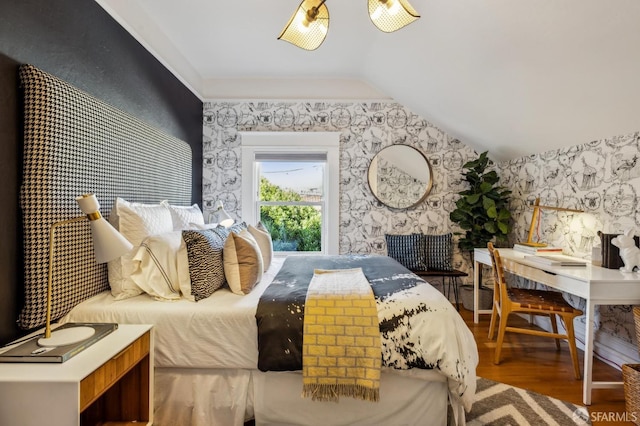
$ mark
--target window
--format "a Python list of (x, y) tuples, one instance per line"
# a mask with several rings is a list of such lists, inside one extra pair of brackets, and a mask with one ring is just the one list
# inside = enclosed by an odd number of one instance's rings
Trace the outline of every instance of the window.
[(271, 231), (275, 251), (282, 254), (308, 254), (313, 253), (338, 254), (338, 199), (339, 182), (338, 133), (298, 133), (278, 132), (274, 133), (248, 132), (242, 133), (242, 175), (243, 179), (242, 208), (243, 219), (251, 224), (260, 220)]

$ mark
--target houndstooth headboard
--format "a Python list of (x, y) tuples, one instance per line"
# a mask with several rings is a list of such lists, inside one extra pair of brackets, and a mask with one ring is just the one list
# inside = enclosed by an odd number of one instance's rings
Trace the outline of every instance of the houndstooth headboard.
[[(21, 85), (24, 91), (24, 131), (23, 176), (20, 199), (23, 217), (24, 239), (24, 268), (25, 304), (18, 318), (18, 325), (25, 329), (41, 326), (46, 321), (46, 302), (48, 271), (49, 231), (51, 224), (83, 215), (74, 198), (85, 193), (95, 193), (100, 203), (103, 216), (107, 217), (117, 196), (132, 201), (155, 203), (165, 199), (180, 205), (188, 205), (191, 201), (191, 149), (187, 143), (156, 130), (138, 119), (115, 108), (55, 77), (30, 65), (22, 65), (19, 72)], [(95, 263), (88, 220), (59, 227), (56, 232), (52, 300), (52, 320), (61, 317), (79, 302), (108, 288), (107, 267)]]

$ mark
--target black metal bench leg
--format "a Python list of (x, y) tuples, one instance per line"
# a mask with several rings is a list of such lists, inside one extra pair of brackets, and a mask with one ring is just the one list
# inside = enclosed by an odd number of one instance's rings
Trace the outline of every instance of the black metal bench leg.
[(457, 312), (458, 310), (459, 312), (459, 288), (458, 284), (457, 277), (449, 277), (450, 279), (449, 285), (453, 284), (453, 288), (454, 298)]

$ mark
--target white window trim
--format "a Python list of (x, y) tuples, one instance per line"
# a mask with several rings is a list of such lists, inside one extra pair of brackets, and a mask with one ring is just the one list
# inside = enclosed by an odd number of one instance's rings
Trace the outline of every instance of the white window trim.
[(259, 218), (254, 196), (257, 196), (259, 191), (255, 158), (256, 152), (324, 152), (327, 156), (327, 161), (324, 179), (327, 190), (326, 207), (326, 214), (323, 218), (323, 241), (327, 243), (323, 245), (322, 254), (334, 255), (339, 253), (339, 148), (340, 132), (239, 132), (242, 138), (242, 218), (249, 223), (256, 223)]

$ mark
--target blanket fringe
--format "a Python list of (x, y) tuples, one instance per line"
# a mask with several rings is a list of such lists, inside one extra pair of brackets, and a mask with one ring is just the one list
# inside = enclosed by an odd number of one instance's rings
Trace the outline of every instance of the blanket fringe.
[(372, 388), (360, 385), (326, 384), (303, 384), (302, 398), (311, 397), (313, 401), (338, 402), (340, 395), (371, 402), (379, 402), (379, 388)]

